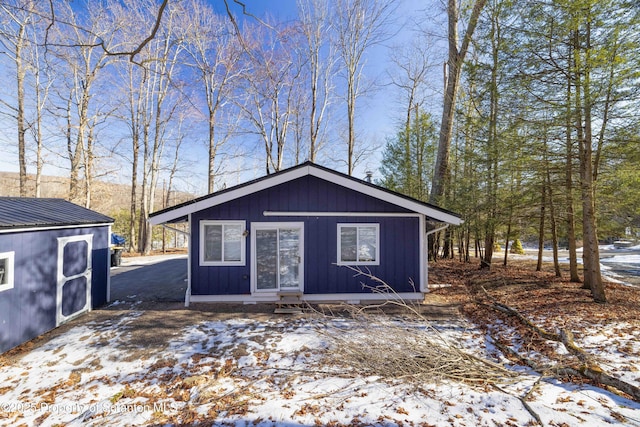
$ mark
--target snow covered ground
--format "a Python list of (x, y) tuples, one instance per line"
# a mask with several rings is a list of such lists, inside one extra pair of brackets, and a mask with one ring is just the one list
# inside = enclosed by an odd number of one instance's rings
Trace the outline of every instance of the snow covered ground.
[[(639, 278), (632, 282), (640, 281), (640, 245), (624, 248), (616, 248), (612, 245), (603, 245), (599, 246), (601, 258), (601, 271), (604, 277), (608, 280), (619, 283), (628, 284), (630, 276), (635, 276)], [(525, 259), (537, 259), (537, 250), (530, 249), (526, 255), (516, 255), (510, 254), (510, 257)], [(569, 263), (569, 259), (566, 251), (560, 251), (559, 263)], [(543, 262), (553, 262), (553, 258), (550, 254), (550, 251), (545, 250), (545, 254), (543, 257)], [(582, 264), (581, 254), (583, 249), (578, 247), (578, 263)], [(502, 253), (496, 253), (496, 257), (503, 257)], [(624, 270), (624, 274), (619, 273)]]
[[(371, 333), (351, 320), (335, 320), (317, 317), (272, 317), (260, 320), (251, 318), (204, 321), (186, 327), (160, 352), (132, 347), (130, 326), (145, 313), (134, 308), (110, 322), (81, 323), (22, 356), (5, 363), (0, 372), (0, 425), (86, 426), (161, 425), (189, 424), (253, 426), (369, 425), (388, 426), (518, 426), (537, 425), (521, 399), (525, 400), (546, 426), (592, 426), (611, 425), (640, 426), (640, 405), (599, 388), (562, 383), (519, 367), (509, 367), (518, 377), (496, 385), (476, 386), (435, 378), (417, 384), (406, 379), (363, 376), (332, 362), (335, 341), (331, 337), (336, 331), (347, 330), (352, 334)], [(613, 325), (593, 324), (591, 336), (581, 338), (580, 344), (597, 353), (610, 369), (621, 372), (627, 381), (640, 386), (640, 333), (636, 324)], [(458, 343), (468, 352), (506, 364), (480, 330), (460, 321), (444, 321), (434, 325), (447, 340)], [(420, 333), (433, 334), (432, 330), (414, 322), (406, 322), (405, 328), (420, 328)], [(629, 349), (624, 354), (617, 351), (622, 344)]]

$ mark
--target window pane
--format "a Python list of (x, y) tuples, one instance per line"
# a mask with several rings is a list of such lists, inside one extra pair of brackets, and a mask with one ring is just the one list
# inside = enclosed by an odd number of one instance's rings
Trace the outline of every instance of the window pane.
[(241, 261), (241, 250), (242, 228), (240, 225), (225, 225), (224, 230), (224, 261)]
[(8, 284), (8, 259), (4, 258), (5, 259), (0, 259), (0, 285), (4, 285)]
[(87, 271), (88, 265), (88, 258), (89, 254), (87, 241), (81, 240), (79, 241), (72, 241), (65, 244), (63, 251), (63, 275), (66, 277), (70, 277), (83, 274)]
[(300, 247), (300, 229), (279, 229), (279, 280), (281, 288), (298, 288), (300, 284), (299, 281)]
[(358, 261), (376, 261), (376, 250), (377, 246), (376, 237), (376, 227), (370, 227), (366, 226), (364, 227), (358, 227)]
[(222, 261), (222, 225), (205, 225), (205, 256), (203, 260), (213, 262), (218, 261)]
[(277, 249), (278, 245), (277, 236), (277, 230), (257, 230), (255, 234), (256, 244), (256, 266), (257, 274), (256, 283), (257, 289), (277, 289)]
[(357, 227), (340, 227), (340, 261), (345, 262), (353, 262), (357, 261), (356, 255), (357, 241)]

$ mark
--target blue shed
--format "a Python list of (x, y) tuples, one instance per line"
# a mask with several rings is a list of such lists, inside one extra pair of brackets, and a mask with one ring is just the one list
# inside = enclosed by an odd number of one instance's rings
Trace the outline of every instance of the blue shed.
[(6, 351), (58, 326), (76, 316), (106, 303), (108, 299), (110, 258), (109, 237), (113, 219), (109, 217), (61, 199), (0, 197), (0, 353)]
[(427, 223), (460, 224), (461, 218), (454, 213), (312, 163), (303, 164), (151, 214), (150, 222), (155, 225), (188, 221), (189, 225), (188, 285), (185, 300), (186, 306), (191, 302), (279, 302), (284, 295), (294, 295), (302, 301), (315, 302), (347, 301), (352, 302), (380, 300), (388, 297), (362, 284), (368, 280), (363, 276), (357, 276), (351, 267), (369, 272), (392, 287), (396, 296), (406, 300), (422, 300), (427, 289)]

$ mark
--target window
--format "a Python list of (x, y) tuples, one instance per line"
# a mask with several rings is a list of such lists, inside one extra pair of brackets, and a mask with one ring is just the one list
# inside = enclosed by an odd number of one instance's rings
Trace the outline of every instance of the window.
[(338, 265), (379, 265), (379, 224), (338, 224), (338, 241), (337, 245), (338, 257)]
[(11, 289), (14, 287), (14, 279), (13, 275), (14, 269), (14, 252), (5, 252), (0, 254), (0, 291)]
[(208, 266), (223, 265), (235, 266), (245, 265), (245, 221), (201, 221), (200, 226), (200, 265)]

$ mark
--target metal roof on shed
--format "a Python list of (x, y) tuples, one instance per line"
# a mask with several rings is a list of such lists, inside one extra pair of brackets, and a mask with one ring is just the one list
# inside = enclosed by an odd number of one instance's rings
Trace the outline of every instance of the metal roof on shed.
[(44, 228), (93, 225), (111, 223), (115, 222), (112, 218), (62, 199), (52, 198), (31, 198), (9, 197), (0, 197), (0, 232), (26, 228)]

